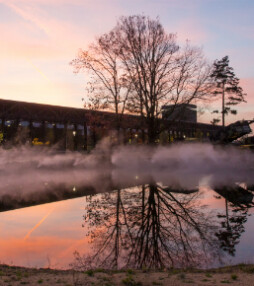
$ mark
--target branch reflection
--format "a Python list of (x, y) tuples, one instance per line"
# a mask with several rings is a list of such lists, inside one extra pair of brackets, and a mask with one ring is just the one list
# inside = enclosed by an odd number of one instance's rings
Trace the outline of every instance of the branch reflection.
[(221, 248), (230, 255), (234, 257), (236, 250), (236, 245), (240, 242), (240, 238), (242, 234), (245, 230), (244, 225), (247, 221), (249, 215), (249, 209), (254, 206), (253, 199), (253, 195), (251, 190), (247, 190), (239, 186), (234, 187), (225, 187), (215, 190), (220, 196), (216, 197), (219, 199), (225, 198), (225, 213), (220, 213), (217, 215), (219, 219), (221, 226), (219, 230), (216, 234), (220, 242)]
[[(100, 267), (107, 268), (123, 268), (127, 267), (136, 268), (144, 268), (154, 269), (176, 267), (204, 266), (219, 258), (221, 253), (217, 236), (215, 235), (218, 231), (218, 226), (212, 215), (206, 211), (205, 206), (200, 203), (200, 192), (177, 192), (154, 183), (126, 190), (117, 190), (116, 192), (103, 194), (97, 197), (92, 196), (87, 199), (89, 201), (84, 219), (84, 225), (89, 225), (89, 230), (88, 234), (93, 250), (91, 254), (82, 259), (83, 266), (90, 268)], [(76, 258), (81, 260), (77, 253)]]

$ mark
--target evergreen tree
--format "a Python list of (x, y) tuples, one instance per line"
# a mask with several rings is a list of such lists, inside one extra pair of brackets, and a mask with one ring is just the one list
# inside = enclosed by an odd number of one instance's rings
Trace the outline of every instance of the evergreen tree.
[[(213, 69), (211, 77), (215, 82), (215, 87), (214, 92), (213, 90), (214, 95), (222, 95), (222, 122), (223, 128), (225, 125), (225, 115), (229, 114), (229, 113), (233, 114), (237, 114), (236, 110), (230, 107), (238, 104), (242, 102), (246, 102), (245, 99), (246, 94), (243, 93), (243, 89), (239, 85), (239, 79), (235, 75), (233, 68), (229, 66), (229, 59), (227, 55), (220, 60), (216, 60), (213, 65)], [(217, 110), (213, 112), (218, 112)]]

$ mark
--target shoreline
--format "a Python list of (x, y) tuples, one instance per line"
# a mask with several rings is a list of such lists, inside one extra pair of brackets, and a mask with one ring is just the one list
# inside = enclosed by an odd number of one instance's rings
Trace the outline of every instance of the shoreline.
[(58, 285), (69, 286), (94, 285), (107, 286), (120, 285), (135, 286), (141, 285), (145, 286), (160, 285), (173, 285), (177, 286), (189, 284), (192, 285), (223, 285), (227, 284), (232, 285), (243, 285), (250, 286), (254, 284), (254, 264), (240, 264), (232, 266), (227, 266), (205, 270), (192, 268), (184, 269), (154, 270), (134, 270), (130, 269), (126, 270), (111, 270), (97, 269), (85, 271), (76, 271), (72, 269), (68, 270), (57, 270), (46, 268), (28, 268), (16, 266), (11, 266), (2, 264), (0, 267), (0, 285), (6, 286), (25, 285)]

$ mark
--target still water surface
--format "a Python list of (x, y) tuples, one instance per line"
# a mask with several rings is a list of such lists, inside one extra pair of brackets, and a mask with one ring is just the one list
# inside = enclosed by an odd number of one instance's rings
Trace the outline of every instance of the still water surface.
[[(87, 268), (94, 267), (114, 268), (129, 267), (137, 268), (146, 267), (154, 268), (187, 266), (210, 267), (229, 263), (234, 264), (243, 262), (254, 263), (254, 248), (253, 235), (254, 231), (253, 204), (253, 192), (240, 189), (213, 189), (202, 187), (197, 191), (173, 190), (159, 184), (153, 183), (96, 194), (91, 194), (88, 190), (89, 195), (70, 199), (22, 208), (15, 209), (15, 205), (1, 206), (0, 221), (0, 263), (31, 267), (69, 268), (75, 257)], [(72, 192), (79, 191), (74, 186)]]

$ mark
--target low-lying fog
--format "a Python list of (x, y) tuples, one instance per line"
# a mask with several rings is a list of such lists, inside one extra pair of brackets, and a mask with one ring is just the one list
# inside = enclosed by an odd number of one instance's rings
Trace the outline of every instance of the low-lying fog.
[(219, 187), (223, 185), (232, 185), (241, 182), (254, 185), (254, 153), (247, 150), (242, 150), (232, 147), (215, 146), (208, 144), (177, 144), (165, 147), (161, 146), (154, 147), (142, 146), (121, 146), (112, 148), (105, 142), (99, 144), (89, 155), (75, 152), (58, 153), (52, 149), (42, 149), (34, 147), (25, 147), (13, 148), (8, 150), (0, 149), (0, 195), (25, 194), (33, 192), (43, 192), (47, 186), (57, 185), (68, 186), (93, 186), (99, 193), (109, 188), (123, 188), (144, 183), (157, 182), (176, 189), (194, 189), (201, 185), (206, 185), (212, 187)]

